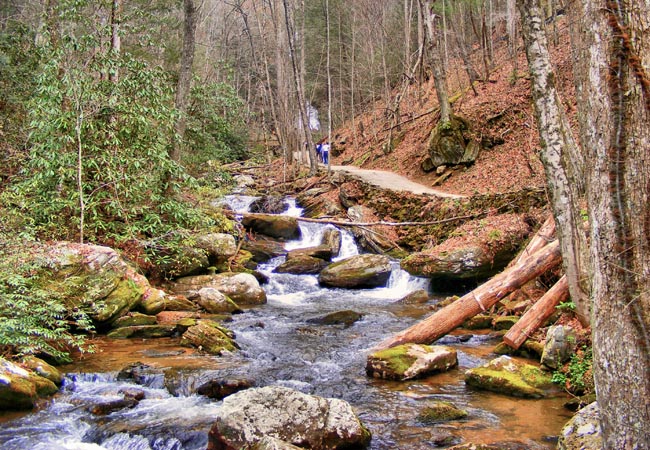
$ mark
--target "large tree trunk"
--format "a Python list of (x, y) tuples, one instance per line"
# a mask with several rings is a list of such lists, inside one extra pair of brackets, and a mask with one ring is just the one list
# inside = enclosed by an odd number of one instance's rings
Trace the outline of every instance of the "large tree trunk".
[(375, 349), (383, 349), (406, 343), (420, 343), (427, 344), (436, 340), (460, 325), (466, 320), (487, 309), (529, 281), (539, 276), (561, 262), (559, 246), (558, 241), (554, 241), (537, 252), (523, 259), (518, 265), (506, 270), (464, 296), (420, 322), (384, 341), (379, 344)]
[(576, 305), (579, 318), (583, 324), (588, 324), (590, 319), (590, 307), (586, 274), (587, 262), (587, 244), (580, 212), (580, 199), (584, 191), (582, 156), (574, 139), (555, 85), (555, 79), (549, 56), (539, 0), (517, 0), (522, 20), (522, 28), (531, 77), (531, 88), (542, 148), (542, 153), (558, 234), (562, 249), (563, 261), (572, 299)]
[(650, 62), (650, 2), (637, 0), (624, 2), (585, 0), (570, 2), (574, 55), (582, 146), (586, 154), (586, 175), (590, 224), (592, 273), (594, 374), (605, 449), (650, 448), (650, 335), (650, 198), (650, 78), (648, 71)]

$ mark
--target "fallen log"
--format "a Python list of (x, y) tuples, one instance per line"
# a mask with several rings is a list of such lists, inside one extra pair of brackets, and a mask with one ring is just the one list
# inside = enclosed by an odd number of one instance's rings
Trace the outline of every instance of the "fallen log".
[(533, 254), (525, 257), (516, 265), (497, 275), (461, 298), (425, 319), (380, 343), (374, 350), (385, 349), (407, 343), (415, 343), (428, 344), (438, 339), (460, 325), (466, 320), (487, 309), (527, 282), (541, 275), (561, 262), (561, 255), (558, 241), (555, 240)]
[(560, 302), (564, 301), (569, 297), (568, 282), (565, 275), (534, 304), (515, 324), (506, 334), (503, 339), (503, 342), (514, 349), (518, 349), (532, 333), (533, 333), (556, 311), (556, 307)]
[(510, 265), (515, 265), (521, 261), (525, 257), (534, 253), (545, 246), (550, 242), (554, 240), (555, 230), (555, 220), (553, 215), (549, 213), (549, 216), (529, 242), (526, 247)]

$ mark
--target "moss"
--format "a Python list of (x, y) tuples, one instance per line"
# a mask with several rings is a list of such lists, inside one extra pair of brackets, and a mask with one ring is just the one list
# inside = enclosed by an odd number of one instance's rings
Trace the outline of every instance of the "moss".
[(507, 330), (511, 328), (520, 318), (516, 316), (503, 316), (501, 317), (497, 317), (494, 321), (494, 330)]
[[(376, 352), (371, 356), (380, 360), (386, 361), (389, 369), (394, 372), (400, 375), (404, 374), (412, 365), (416, 361), (416, 357), (412, 356), (408, 353), (410, 346), (409, 344), (404, 344)], [(431, 347), (423, 345), (422, 347), (428, 350)]]
[(468, 385), (490, 391), (518, 397), (533, 398), (541, 398), (545, 395), (543, 391), (526, 383), (522, 378), (515, 374), (506, 371), (496, 370), (484, 367), (478, 367), (467, 372), (465, 380)]
[(419, 421), (427, 424), (431, 424), (461, 419), (468, 417), (468, 411), (458, 408), (450, 402), (438, 401), (424, 408), (420, 413), (417, 418)]

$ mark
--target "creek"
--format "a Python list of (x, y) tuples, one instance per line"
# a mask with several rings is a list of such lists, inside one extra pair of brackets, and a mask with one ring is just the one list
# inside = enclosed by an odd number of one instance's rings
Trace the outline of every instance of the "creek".
[[(67, 373), (64, 385), (55, 398), (29, 414), (6, 414), (0, 417), (0, 448), (10, 450), (36, 449), (197, 450), (205, 448), (209, 431), (221, 402), (190, 393), (208, 378), (244, 378), (252, 380), (256, 386), (281, 385), (319, 396), (340, 398), (349, 402), (372, 434), (371, 449), (430, 449), (466, 442), (518, 442), (509, 448), (555, 448), (554, 437), (572, 414), (562, 407), (567, 398), (527, 400), (474, 390), (464, 385), (464, 370), (483, 364), (496, 356), (490, 352), (500, 339), (494, 334), (457, 330), (439, 341), (458, 350), (459, 366), (447, 372), (418, 380), (393, 382), (369, 378), (365, 373), (366, 352), (385, 338), (413, 324), (430, 312), (429, 305), (405, 305), (397, 301), (413, 290), (428, 289), (427, 280), (413, 277), (401, 270), (395, 261), (388, 287), (363, 290), (332, 289), (320, 287), (316, 276), (277, 274), (272, 271), (285, 257), (278, 257), (260, 266), (259, 270), (268, 276), (267, 304), (247, 309), (225, 325), (234, 331), (241, 350), (219, 358), (178, 346), (178, 339), (122, 340), (96, 339), (97, 351), (64, 368)], [(432, 400), (450, 401), (469, 412), (468, 419), (432, 425), (419, 422), (416, 415)], [(92, 404), (122, 398), (121, 389), (144, 389), (146, 397), (133, 408), (118, 410), (103, 416), (89, 413)], [(119, 369), (136, 361), (161, 369), (137, 385), (116, 379)], [(301, 222), (302, 239), (286, 243), (287, 250), (318, 245), (325, 225)], [(341, 310), (355, 310), (363, 318), (350, 326), (313, 324), (310, 319)], [(343, 245), (338, 259), (357, 254), (358, 250), (351, 235), (343, 230)], [(244, 211), (252, 199), (244, 197), (230, 197), (230, 203), (235, 211)], [(301, 211), (292, 203), (287, 214), (299, 215)]]

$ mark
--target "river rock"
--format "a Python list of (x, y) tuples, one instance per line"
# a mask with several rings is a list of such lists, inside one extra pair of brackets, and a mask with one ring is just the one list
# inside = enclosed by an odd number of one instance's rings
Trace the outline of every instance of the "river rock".
[(172, 291), (178, 294), (189, 296), (195, 296), (197, 292), (203, 288), (208, 287), (214, 288), (226, 295), (238, 305), (257, 305), (266, 303), (266, 294), (260, 286), (258, 281), (253, 275), (245, 273), (221, 273), (221, 274), (186, 277), (177, 280), (171, 286)]
[(134, 398), (125, 396), (124, 398), (120, 399), (107, 399), (103, 401), (97, 402), (87, 407), (88, 412), (96, 416), (104, 416), (116, 411), (129, 408), (134, 408), (139, 402)]
[(206, 397), (220, 400), (228, 396), (240, 391), (251, 388), (253, 384), (252, 380), (242, 379), (218, 379), (214, 380), (210, 380), (200, 385), (196, 390), (197, 394), (206, 396)]
[(322, 259), (306, 255), (296, 256), (291, 259), (288, 259), (273, 270), (276, 273), (303, 274), (319, 274), (329, 263)]
[(56, 384), (50, 380), (27, 370), (20, 366), (12, 362), (0, 357), (0, 410), (24, 410), (33, 408), (38, 398), (52, 395), (58, 391)]
[(262, 234), (271, 237), (290, 240), (299, 238), (301, 234), (297, 219), (294, 217), (274, 215), (264, 214), (250, 214), (248, 213), (243, 215), (242, 221), (242, 225), (246, 228), (256, 233)]
[(338, 256), (340, 252), (342, 241), (342, 234), (340, 230), (331, 226), (327, 226), (323, 232), (320, 245), (326, 245), (330, 250), (332, 258)]
[(401, 261), (401, 267), (412, 275), (431, 278), (437, 284), (443, 286), (447, 284), (453, 285), (459, 282), (481, 280), (486, 279), (500, 272), (514, 257), (519, 248), (530, 234), (531, 229), (522, 214), (504, 214), (466, 222), (455, 231), (453, 236), (442, 243), (424, 251), (411, 254)]
[(113, 329), (107, 335), (108, 338), (115, 339), (139, 338), (148, 339), (153, 338), (172, 337), (177, 331), (176, 326), (172, 325), (141, 325), (139, 326), (126, 326)]
[(189, 327), (183, 334), (181, 340), (181, 345), (189, 347), (194, 347), (213, 355), (220, 355), (225, 351), (232, 352), (239, 348), (234, 339), (234, 334), (226, 328), (221, 326), (214, 322), (209, 320), (199, 320), (196, 325)]
[(499, 316), (494, 319), (493, 324), (493, 328), (496, 330), (508, 330), (513, 327), (520, 318), (517, 316)]
[(339, 203), (331, 200), (328, 195), (332, 188), (327, 187), (325, 188), (314, 188), (301, 192), (297, 197), (297, 201), (303, 208), (303, 213), (305, 217), (315, 218), (326, 217), (338, 217), (344, 214), (344, 210)]
[(250, 204), (249, 208), (249, 212), (253, 213), (274, 214), (281, 214), (288, 210), (289, 206), (284, 197), (278, 196), (264, 196), (255, 200)]
[(457, 353), (453, 348), (444, 346), (432, 346), (409, 343), (378, 351), (369, 355), (367, 359), (366, 372), (371, 377), (402, 381), (426, 376), (436, 372), (446, 371), (458, 364)]
[(56, 368), (39, 358), (30, 355), (22, 358), (20, 362), (22, 366), (34, 373), (53, 382), (57, 386), (61, 386), (64, 378), (63, 374)]
[(286, 258), (288, 261), (292, 259), (301, 257), (308, 256), (320, 259), (327, 261), (331, 261), (332, 255), (332, 250), (330, 246), (326, 245), (319, 245), (319, 246), (297, 249), (289, 251)]
[(276, 240), (268, 238), (259, 235), (255, 240), (247, 239), (242, 243), (242, 249), (251, 253), (253, 261), (258, 262), (265, 262), (272, 258), (288, 254), (284, 247), (284, 244)]
[(370, 441), (370, 432), (365, 428), (348, 403), (342, 400), (309, 395), (285, 387), (275, 386), (248, 389), (225, 398), (209, 436), (208, 450), (227, 450), (243, 448), (253, 448), (267, 436), (297, 446), (314, 450), (329, 450), (347, 448), (366, 448)]
[(223, 262), (237, 253), (237, 244), (234, 236), (224, 233), (209, 233), (199, 235), (194, 238), (196, 242), (195, 246), (207, 253), (210, 264), (218, 264)]
[(541, 363), (550, 368), (555, 369), (559, 368), (563, 363), (569, 360), (575, 349), (576, 345), (576, 337), (575, 333), (570, 327), (561, 325), (549, 327), (546, 337), (546, 341), (541, 358)]
[(319, 275), (318, 280), (321, 285), (334, 287), (349, 288), (372, 288), (386, 286), (391, 273), (391, 266), (389, 258), (382, 255), (364, 254), (350, 257), (331, 264), (324, 269)]
[(418, 414), (417, 418), (421, 423), (432, 424), (461, 419), (468, 417), (468, 412), (455, 406), (454, 404), (444, 401), (436, 401), (429, 404)]
[(217, 314), (222, 313), (232, 313), (241, 312), (241, 310), (237, 304), (217, 289), (210, 287), (204, 287), (197, 292), (198, 296), (196, 301), (203, 309), (209, 313)]
[(151, 385), (154, 380), (161, 380), (164, 378), (164, 374), (162, 370), (138, 361), (139, 362), (130, 363), (119, 371), (116, 378), (119, 381), (130, 381), (136, 384), (146, 386)]
[(134, 326), (153, 325), (157, 325), (157, 320), (156, 316), (152, 315), (148, 315), (136, 312), (130, 312), (125, 315), (120, 317), (111, 323), (113, 328), (117, 328)]
[(576, 413), (563, 428), (560, 435), (557, 447), (558, 450), (570, 450), (599, 449), (603, 448), (603, 442), (600, 424), (599, 408), (597, 403), (593, 402)]
[(302, 450), (302, 448), (276, 438), (265, 436), (250, 449), (253, 450)]
[(364, 316), (357, 312), (350, 310), (344, 310), (331, 313), (324, 316), (308, 319), (306, 323), (321, 325), (338, 325), (342, 324), (346, 327), (350, 326), (359, 320)]
[(542, 371), (538, 367), (520, 362), (508, 356), (501, 356), (482, 366), (467, 370), (465, 374), (465, 382), (469, 385), (481, 389), (517, 397), (534, 398), (542, 398), (557, 390), (551, 381), (550, 375)]
[(418, 289), (410, 293), (398, 301), (397, 303), (404, 304), (423, 304), (429, 301), (429, 294), (426, 290), (422, 289)]

